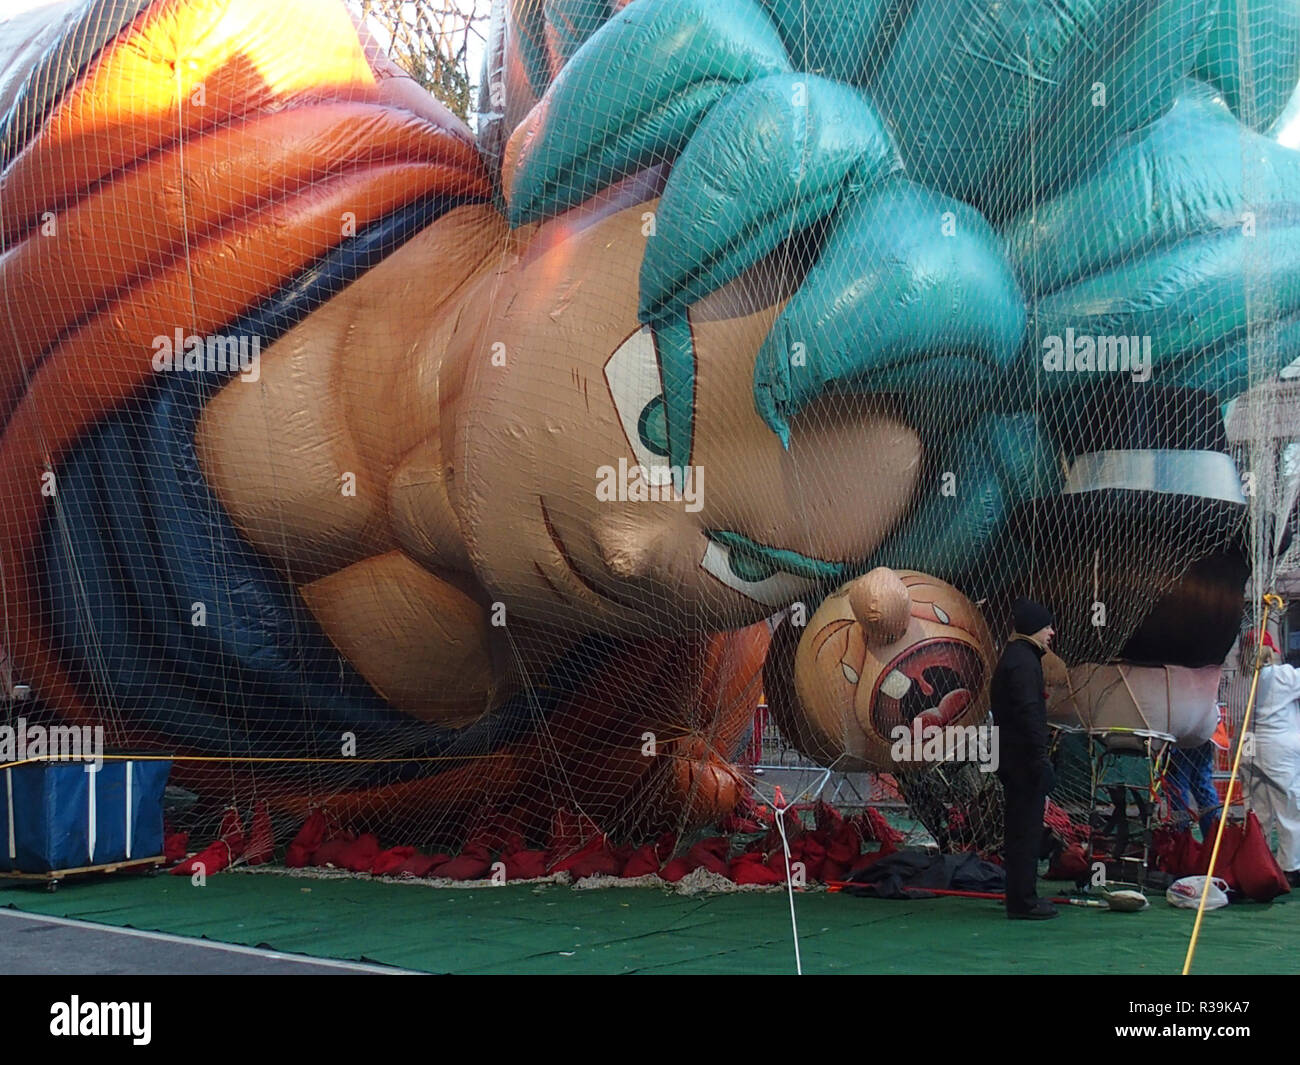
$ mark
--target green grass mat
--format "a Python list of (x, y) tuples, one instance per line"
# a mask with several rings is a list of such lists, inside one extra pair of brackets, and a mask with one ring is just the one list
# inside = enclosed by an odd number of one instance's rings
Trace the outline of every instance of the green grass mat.
[[(63, 884), (55, 895), (29, 886), (0, 886), (0, 905), (33, 912), (332, 958), (365, 960), (432, 972), (485, 973), (790, 973), (794, 964), (786, 895), (743, 893), (688, 897), (653, 889), (574, 890), (568, 886), (523, 884), (481, 889), (443, 889), (360, 880), (309, 880), (277, 875), (226, 873), (197, 888), (186, 878), (121, 876)], [(1129, 915), (1069, 907), (1053, 922), (1008, 922), (995, 902), (955, 899), (904, 902), (860, 899), (841, 894), (805, 893), (796, 898), (805, 973), (1178, 973), (1195, 912), (1175, 910), (1158, 897), (1144, 913)], [(1270, 905), (1240, 904), (1206, 915), (1194, 972), (1223, 974), (1300, 972), (1300, 905), (1281, 902)]]

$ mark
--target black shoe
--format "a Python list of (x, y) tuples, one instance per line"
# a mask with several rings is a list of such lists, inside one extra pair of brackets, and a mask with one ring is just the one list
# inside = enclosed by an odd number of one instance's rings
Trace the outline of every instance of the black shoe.
[(1046, 920), (1055, 918), (1059, 916), (1059, 910), (1053, 903), (1041, 901), (1028, 910), (1007, 910), (1008, 919), (1018, 920)]
[(1293, 870), (1285, 873), (1287, 881), (1290, 887), (1295, 888), (1300, 888), (1300, 870)]

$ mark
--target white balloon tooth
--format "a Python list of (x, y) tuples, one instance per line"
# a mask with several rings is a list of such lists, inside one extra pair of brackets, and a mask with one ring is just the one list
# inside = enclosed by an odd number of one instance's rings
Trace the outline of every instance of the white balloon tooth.
[(893, 669), (884, 679), (881, 684), (880, 690), (889, 697), (895, 699), (902, 699), (911, 687), (911, 680), (901, 673), (898, 669)]

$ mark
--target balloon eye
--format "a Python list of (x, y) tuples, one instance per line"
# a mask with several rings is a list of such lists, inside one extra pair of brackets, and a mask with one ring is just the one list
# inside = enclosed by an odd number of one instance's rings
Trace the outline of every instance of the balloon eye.
[(671, 470), (664, 460), (669, 455), (666, 420), (666, 409), (654, 336), (647, 326), (628, 337), (612, 355), (605, 366), (605, 376), (623, 433), (641, 471), (641, 476), (651, 485), (672, 484)]
[(938, 606), (938, 603), (932, 604), (932, 609), (935, 616), (940, 622), (946, 625), (951, 624), (950, 616)]
[(666, 409), (663, 394), (654, 397), (646, 404), (639, 415), (637, 428), (640, 441), (645, 448), (653, 454), (664, 457), (669, 456), (668, 447), (666, 421)]
[(729, 555), (729, 566), (733, 574), (741, 580), (753, 583), (768, 579), (778, 572), (776, 566), (755, 555), (733, 547)]
[(752, 600), (773, 607), (782, 607), (809, 595), (816, 587), (816, 581), (785, 572), (775, 561), (768, 561), (761, 552), (738, 544), (726, 547), (714, 540), (708, 538), (705, 551), (700, 563), (701, 568), (725, 585)]

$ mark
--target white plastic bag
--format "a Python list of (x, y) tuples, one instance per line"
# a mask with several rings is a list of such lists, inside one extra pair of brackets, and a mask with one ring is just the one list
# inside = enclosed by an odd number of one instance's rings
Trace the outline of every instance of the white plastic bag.
[[(1166, 899), (1172, 905), (1179, 908), (1197, 909), (1200, 903), (1200, 898), (1205, 886), (1206, 877), (1199, 875), (1182, 878), (1171, 884), (1166, 891)], [(1228, 904), (1229, 900), (1227, 895), (1228, 884), (1218, 877), (1212, 879), (1205, 905), (1206, 910), (1219, 908)]]

